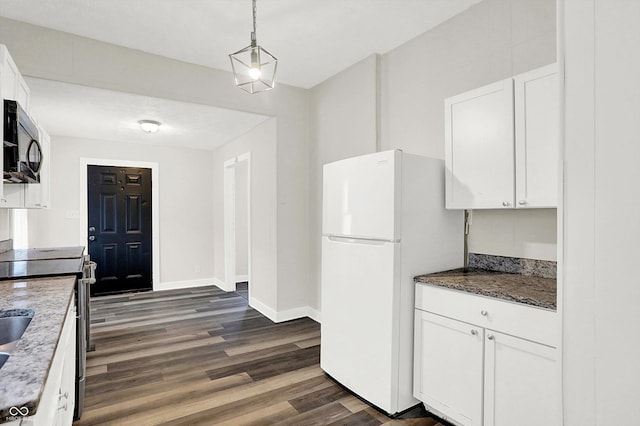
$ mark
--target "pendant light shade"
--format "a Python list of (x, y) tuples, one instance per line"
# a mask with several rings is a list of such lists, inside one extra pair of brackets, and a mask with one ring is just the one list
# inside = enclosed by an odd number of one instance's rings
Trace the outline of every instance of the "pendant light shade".
[(275, 77), (277, 69), (277, 58), (256, 43), (256, 0), (252, 0), (253, 8), (253, 31), (251, 34), (251, 44), (243, 49), (229, 55), (234, 76), (236, 86), (251, 94), (272, 89), (275, 83)]

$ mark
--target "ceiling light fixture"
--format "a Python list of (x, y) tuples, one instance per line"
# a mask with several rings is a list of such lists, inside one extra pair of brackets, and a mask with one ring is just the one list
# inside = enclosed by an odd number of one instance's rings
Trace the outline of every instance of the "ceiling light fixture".
[(251, 32), (251, 44), (243, 49), (229, 55), (230, 58), (236, 86), (251, 94), (272, 89), (274, 86), (278, 60), (261, 46), (257, 45), (256, 36), (256, 0), (252, 0), (253, 10), (253, 32)]
[(161, 123), (157, 121), (149, 120), (141, 120), (137, 123), (139, 123), (141, 130), (147, 133), (153, 133), (158, 132), (159, 128), (161, 125)]

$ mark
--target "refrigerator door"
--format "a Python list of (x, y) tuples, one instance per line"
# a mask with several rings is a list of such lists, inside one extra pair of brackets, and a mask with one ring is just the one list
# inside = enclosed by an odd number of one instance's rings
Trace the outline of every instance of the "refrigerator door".
[(330, 237), (322, 238), (322, 306), (321, 341), (321, 368), (331, 376), (356, 394), (389, 413), (397, 413), (398, 375), (398, 309), (393, 307), (398, 303), (397, 275), (400, 244), (390, 242)]
[(400, 205), (400, 165), (401, 151), (393, 150), (346, 159), (324, 165), (323, 173), (323, 235), (347, 236), (395, 241), (400, 239), (399, 216), (396, 212)]

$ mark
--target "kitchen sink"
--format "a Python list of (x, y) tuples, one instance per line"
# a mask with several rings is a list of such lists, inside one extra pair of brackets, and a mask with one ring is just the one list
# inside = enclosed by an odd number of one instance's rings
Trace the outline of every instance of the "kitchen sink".
[(0, 353), (0, 369), (8, 359), (10, 355), (7, 353)]
[(0, 317), (0, 346), (13, 342), (21, 338), (26, 329), (32, 320), (32, 316), (21, 315), (19, 316), (10, 316)]

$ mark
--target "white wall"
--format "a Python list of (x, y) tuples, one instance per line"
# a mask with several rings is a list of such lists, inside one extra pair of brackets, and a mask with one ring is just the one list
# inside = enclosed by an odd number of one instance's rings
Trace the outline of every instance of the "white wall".
[(251, 153), (251, 202), (250, 211), (251, 231), (250, 235), (251, 261), (251, 296), (253, 304), (258, 303), (260, 308), (275, 312), (278, 308), (278, 299), (277, 238), (277, 203), (276, 136), (277, 126), (276, 119), (270, 119), (234, 141), (219, 148), (213, 152), (213, 211), (215, 271), (217, 279), (224, 282), (225, 265), (224, 226), (224, 162), (245, 153)]
[(638, 186), (640, 179), (640, 154), (638, 108), (640, 96), (640, 33), (638, 29), (640, 2), (633, 0), (561, 0), (565, 15), (561, 19), (566, 65), (566, 122), (564, 222), (564, 396), (565, 426), (626, 425), (637, 424), (640, 413), (638, 398), (640, 394), (640, 342), (637, 336), (637, 326), (640, 322), (638, 275), (634, 267), (638, 261), (640, 233)]
[(235, 168), (235, 234), (236, 256), (236, 275), (241, 276), (247, 276), (248, 272), (248, 209), (247, 199), (248, 195), (247, 186), (247, 175), (248, 171), (246, 161), (241, 161)]
[(315, 87), (311, 91), (309, 118), (309, 138), (310, 142), (309, 205), (310, 259), (309, 278), (310, 290), (308, 295), (309, 305), (316, 309), (320, 308), (321, 223), (322, 197), (322, 166), (330, 162), (376, 151), (376, 56), (372, 55)]
[[(556, 61), (556, 0), (485, 0), (432, 30), (382, 56), (381, 102), (382, 108), (382, 149), (398, 148), (413, 153), (444, 159), (444, 98)], [(471, 252), (551, 260), (556, 260), (556, 209), (541, 210), (497, 211), (474, 211), (474, 222), (471, 227), (469, 242)]]
[(257, 113), (277, 117), (276, 142), (274, 164), (277, 168), (276, 181), (276, 224), (271, 230), (276, 236), (276, 269), (281, 272), (278, 281), (278, 290), (273, 307), (278, 310), (289, 310), (307, 307), (308, 288), (305, 284), (308, 278), (309, 261), (308, 222), (308, 184), (309, 164), (308, 141), (308, 91), (279, 83), (275, 89), (267, 93), (251, 96), (235, 87), (230, 72), (203, 67), (102, 42), (7, 19), (0, 17), (0, 40), (6, 44), (23, 75), (107, 89)]
[[(29, 241), (31, 247), (41, 247), (86, 245), (86, 241), (79, 241), (80, 219), (66, 219), (66, 211), (79, 211), (87, 207), (80, 205), (80, 158), (92, 158), (152, 162), (157, 162), (159, 166), (159, 182), (151, 182), (160, 189), (159, 205), (160, 229), (160, 253), (153, 253), (160, 260), (160, 283), (154, 283), (154, 289), (160, 284), (207, 279), (213, 283), (213, 224), (210, 217), (213, 207), (213, 197), (209, 189), (213, 178), (211, 167), (212, 153), (207, 151), (177, 148), (159, 147), (143, 144), (125, 143), (58, 137), (53, 137), (51, 145), (52, 184), (51, 189), (51, 208), (44, 210), (29, 210)], [(176, 173), (177, 170), (188, 170), (190, 173)]]
[[(328, 162), (376, 151), (376, 138), (380, 139), (382, 150), (401, 149), (406, 152), (444, 159), (444, 98), (556, 61), (556, 25), (555, 0), (485, 0), (457, 16), (382, 56), (378, 65), (374, 54), (311, 89), (309, 129), (310, 187), (309, 193), (310, 241), (310, 305), (319, 306), (322, 165)], [(519, 211), (475, 211), (469, 243), (472, 252), (549, 260), (556, 260), (556, 209)]]

